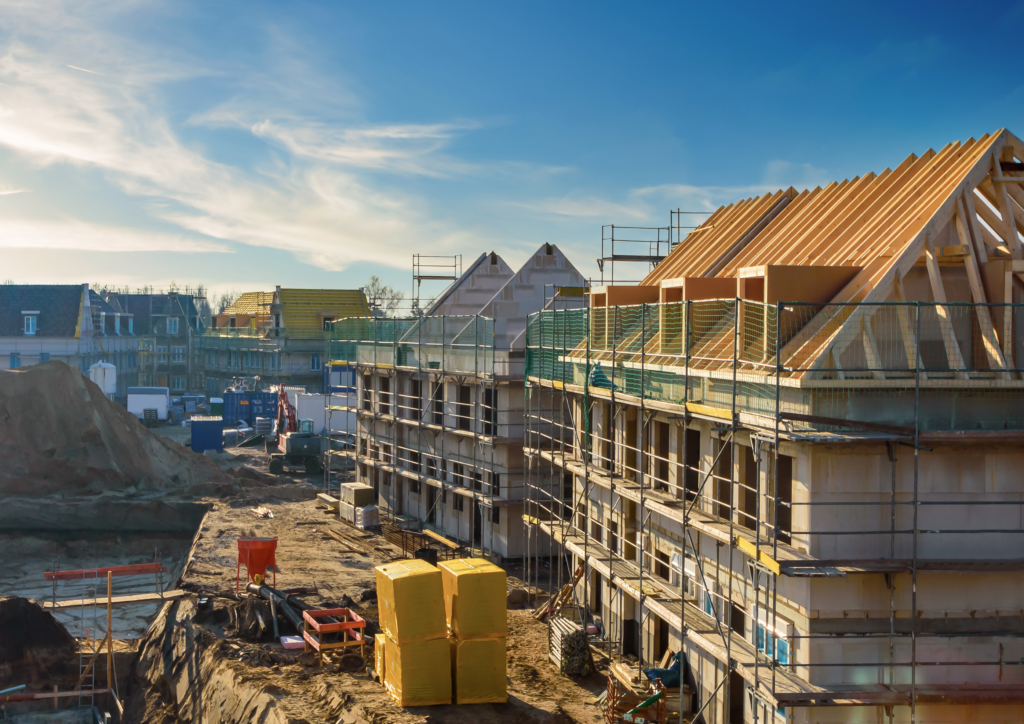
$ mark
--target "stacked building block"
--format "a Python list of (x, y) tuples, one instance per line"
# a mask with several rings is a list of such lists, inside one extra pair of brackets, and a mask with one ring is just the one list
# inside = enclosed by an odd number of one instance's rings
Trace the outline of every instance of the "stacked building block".
[(507, 594), (506, 575), (504, 570), (484, 559), (474, 558), (448, 561), (439, 564), (442, 577), (445, 613), (451, 642), (452, 677), (456, 704), (483, 703), (503, 703), (507, 702), (506, 679)]
[(384, 637), (384, 684), (399, 706), (420, 706), (450, 704), (452, 700), (450, 656), (441, 571), (427, 562), (419, 560), (405, 560), (378, 566), (376, 570), (379, 621)]

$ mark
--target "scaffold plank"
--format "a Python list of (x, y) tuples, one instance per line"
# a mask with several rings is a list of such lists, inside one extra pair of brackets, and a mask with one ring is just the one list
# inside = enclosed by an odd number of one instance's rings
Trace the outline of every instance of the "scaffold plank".
[[(183, 590), (173, 590), (160, 593), (155, 592), (115, 596), (111, 600), (112, 606), (120, 606), (162, 602), (180, 599), (186, 594)], [(96, 605), (103, 608), (107, 602), (105, 597), (95, 598), (57, 600), (55, 605), (53, 600), (45, 600), (41, 602), (44, 609), (51, 610), (77, 609)]]

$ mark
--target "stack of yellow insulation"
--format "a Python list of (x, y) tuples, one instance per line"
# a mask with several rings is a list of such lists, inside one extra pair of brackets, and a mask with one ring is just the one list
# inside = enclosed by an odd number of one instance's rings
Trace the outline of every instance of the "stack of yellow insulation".
[(375, 634), (374, 650), (375, 656), (375, 671), (379, 681), (383, 684), (385, 680), (385, 664), (386, 634)]
[(445, 610), (451, 642), (452, 674), (456, 704), (487, 703), (503, 703), (507, 702), (506, 681), (506, 645), (507, 625), (506, 602), (506, 575), (504, 570), (484, 559), (474, 558), (442, 562), (439, 566), (442, 574)]
[(384, 651), (385, 685), (392, 696), (400, 706), (420, 706), (450, 704), (452, 700), (452, 689), (449, 646), (447, 635), (441, 573), (437, 568), (422, 560), (405, 560), (376, 567), (379, 624), (385, 635)]

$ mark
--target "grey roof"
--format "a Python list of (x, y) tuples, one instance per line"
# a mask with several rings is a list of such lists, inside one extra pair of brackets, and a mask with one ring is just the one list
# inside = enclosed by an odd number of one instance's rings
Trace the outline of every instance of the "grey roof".
[(75, 337), (82, 301), (83, 285), (0, 285), (0, 337), (24, 336), (24, 318), (23, 311), (38, 311), (36, 337)]
[(425, 316), (456, 315), (473, 315), (479, 313), (480, 308), (513, 276), (514, 272), (499, 255), (492, 251), (481, 255), (448, 289), (443, 292), (425, 312)]
[(154, 334), (154, 316), (178, 316), (184, 318), (184, 323), (199, 331), (198, 312), (192, 295), (180, 293), (169, 294), (165, 293), (143, 294), (112, 292), (106, 295), (111, 308), (122, 313), (130, 313), (134, 318), (134, 331), (136, 335)]
[(498, 349), (508, 349), (519, 348), (525, 345), (524, 335), (528, 315), (544, 309), (547, 295), (554, 296), (554, 287), (584, 287), (588, 283), (556, 245), (547, 243), (541, 245), (537, 250), (478, 313), (495, 320), (495, 344)]
[(107, 336), (136, 336), (134, 335), (129, 335), (128, 328), (127, 317), (121, 321), (120, 333), (116, 330), (115, 319), (117, 313), (125, 314), (119, 307), (108, 303), (101, 295), (90, 289), (90, 304), (94, 314), (96, 310), (105, 313), (104, 324), (104, 329), (100, 330), (94, 327), (94, 330)]
[(169, 395), (169, 388), (165, 387), (129, 387), (127, 390), (127, 394), (154, 394)]

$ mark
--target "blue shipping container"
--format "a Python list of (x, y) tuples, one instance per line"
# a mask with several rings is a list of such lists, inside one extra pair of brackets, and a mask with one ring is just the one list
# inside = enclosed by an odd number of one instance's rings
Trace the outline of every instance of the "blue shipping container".
[(192, 416), (191, 421), (191, 448), (194, 452), (201, 453), (210, 450), (223, 451), (223, 419), (218, 416)]
[(226, 425), (232, 427), (237, 426), (239, 420), (243, 421), (250, 426), (255, 426), (255, 417), (267, 417), (273, 419), (277, 419), (277, 393), (269, 392), (224, 392), (223, 397), (223, 420)]

